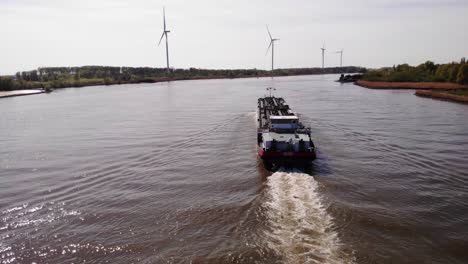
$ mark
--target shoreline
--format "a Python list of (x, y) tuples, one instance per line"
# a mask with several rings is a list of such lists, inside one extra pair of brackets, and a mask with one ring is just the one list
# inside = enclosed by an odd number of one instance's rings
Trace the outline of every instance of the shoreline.
[(435, 99), (449, 101), (466, 104), (468, 104), (468, 97), (459, 95), (441, 92), (427, 91), (416, 91), (415, 94), (417, 96)]
[[(132, 84), (155, 83), (177, 81), (204, 80), (232, 79), (260, 78), (277, 77), (300, 76), (327, 75), (336, 73), (319, 73), (315, 74), (307, 73), (302, 74), (272, 75), (268, 74), (256, 75), (257, 76), (249, 75), (227, 76), (204, 76), (171, 78), (169, 77), (161, 77), (151, 78), (151, 77), (133, 81), (115, 81), (107, 82), (103, 79), (98, 82), (87, 83), (85, 82), (74, 85), (52, 88), (52, 90), (71, 88), (77, 88), (97, 86), (106, 86), (119, 85)], [(21, 89), (6, 91), (0, 91), (0, 98), (4, 98), (9, 97), (45, 93), (45, 89), (38, 88), (40, 89)], [(35, 91), (30, 93), (25, 91)], [(4, 93), (6, 95), (1, 95)]]
[(11, 91), (0, 91), (0, 98), (4, 98), (21, 96), (32, 95), (45, 93), (45, 90), (15, 90)]
[(384, 89), (407, 90), (454, 90), (467, 89), (468, 87), (461, 85), (453, 83), (435, 82), (385, 82), (377, 81), (379, 82), (369, 81), (360, 80), (354, 83), (359, 86), (370, 89), (379, 89), (384, 90)]

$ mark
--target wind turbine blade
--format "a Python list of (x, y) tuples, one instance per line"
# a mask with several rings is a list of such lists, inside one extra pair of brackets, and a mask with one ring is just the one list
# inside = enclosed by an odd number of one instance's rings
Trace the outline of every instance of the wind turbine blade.
[(273, 40), (272, 36), (269, 30), (268, 25), (266, 25), (266, 26), (270, 39)]
[(266, 52), (265, 57), (267, 55), (269, 51), (271, 46), (272, 46), (273, 41), (270, 41), (270, 43)]
[(158, 47), (160, 45), (163, 38), (165, 34), (165, 32), (163, 32), (158, 44)]
[(166, 31), (166, 27), (165, 14), (165, 7), (163, 7), (163, 19), (164, 27), (164, 31)]

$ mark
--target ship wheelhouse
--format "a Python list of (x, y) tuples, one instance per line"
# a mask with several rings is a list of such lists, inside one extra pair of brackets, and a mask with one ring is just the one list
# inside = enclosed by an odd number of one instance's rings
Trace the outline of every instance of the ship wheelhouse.
[(294, 131), (299, 128), (299, 119), (297, 116), (291, 115), (287, 115), (289, 116), (270, 116), (269, 119), (270, 121), (269, 126), (270, 130), (284, 130), (288, 132)]

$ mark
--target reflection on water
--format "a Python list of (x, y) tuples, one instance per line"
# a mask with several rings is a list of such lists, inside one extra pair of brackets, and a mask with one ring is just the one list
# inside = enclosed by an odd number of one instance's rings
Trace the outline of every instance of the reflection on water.
[[(464, 263), (468, 257), (466, 252), (468, 213), (468, 168), (465, 162), (468, 158), (468, 107), (462, 105), (416, 97), (409, 91), (378, 91), (332, 82), (337, 76), (303, 76), (297, 77), (225, 80), (185, 81), (168, 83), (63, 89), (50, 94), (0, 99), (0, 263), (23, 263), (100, 262), (123, 263), (142, 261), (150, 263), (387, 263)], [(273, 86), (307, 125), (312, 127), (314, 141), (318, 147), (318, 158), (306, 173), (295, 171), (268, 172), (255, 151), (255, 110), (257, 97), (264, 95), (266, 86)]]

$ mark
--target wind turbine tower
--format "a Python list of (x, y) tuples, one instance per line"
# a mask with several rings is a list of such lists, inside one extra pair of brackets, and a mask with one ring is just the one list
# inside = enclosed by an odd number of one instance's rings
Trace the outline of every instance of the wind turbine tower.
[(274, 42), (280, 40), (278, 39), (273, 38), (269, 30), (268, 25), (266, 25), (267, 31), (269, 35), (270, 39), (270, 43), (267, 50), (266, 54), (268, 54), (268, 52), (271, 46), (272, 51), (271, 54), (272, 52), (272, 57), (271, 68), (272, 74), (274, 70)]
[(343, 53), (344, 49), (340, 50), (342, 51), (333, 52), (335, 53), (339, 53), (340, 55), (340, 67), (342, 67), (343, 63), (342, 65), (343, 59)]
[(168, 39), (168, 37), (167, 35), (170, 31), (166, 29), (165, 11), (165, 7), (163, 7), (163, 20), (164, 26), (162, 35), (159, 42), (158, 46), (160, 45), (163, 38), (165, 37), (166, 43), (166, 53), (167, 69), (167, 73), (169, 73), (170, 72), (169, 59)]
[(326, 47), (325, 49), (325, 45), (324, 43), (322, 48), (320, 48), (322, 51), (322, 70), (324, 67), (325, 53)]

